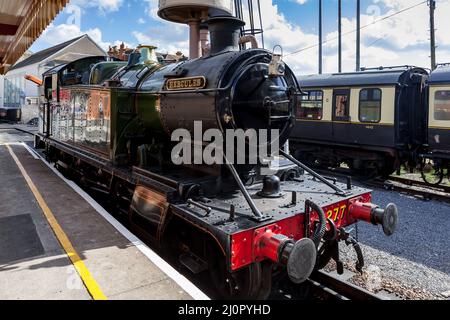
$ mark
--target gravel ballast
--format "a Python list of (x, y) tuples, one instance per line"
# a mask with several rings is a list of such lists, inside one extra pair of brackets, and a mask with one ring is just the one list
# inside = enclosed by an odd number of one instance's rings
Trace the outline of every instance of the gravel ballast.
[[(399, 222), (397, 232), (391, 237), (386, 237), (381, 228), (364, 223), (358, 223), (358, 237), (361, 244), (365, 258), (366, 268), (373, 275), (369, 283), (374, 281), (379, 288), (403, 295), (406, 299), (446, 299), (446, 295), (450, 290), (450, 205), (438, 202), (427, 202), (410, 196), (382, 190), (374, 190), (373, 195), (373, 202), (383, 207), (390, 203), (395, 203), (399, 210)], [(350, 265), (354, 265), (356, 256), (352, 248), (341, 245), (341, 259)], [(367, 282), (367, 274), (354, 281), (360, 283)]]

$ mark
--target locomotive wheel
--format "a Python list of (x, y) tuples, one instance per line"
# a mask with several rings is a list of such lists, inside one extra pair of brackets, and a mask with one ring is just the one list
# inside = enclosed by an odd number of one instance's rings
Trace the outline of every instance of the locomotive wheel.
[(423, 180), (429, 185), (434, 186), (439, 185), (443, 182), (444, 176), (444, 171), (443, 167), (437, 164), (432, 164), (426, 160), (425, 159), (422, 163), (421, 168), (421, 175)]
[[(217, 253), (216, 255), (211, 255), (209, 262), (209, 270), (212, 281), (220, 299), (233, 300), (263, 300), (267, 299), (271, 292), (272, 272), (271, 264), (267, 263), (255, 263), (243, 269), (236, 272), (230, 273), (227, 269), (224, 256), (219, 257)], [(210, 251), (214, 253), (218, 251)]]

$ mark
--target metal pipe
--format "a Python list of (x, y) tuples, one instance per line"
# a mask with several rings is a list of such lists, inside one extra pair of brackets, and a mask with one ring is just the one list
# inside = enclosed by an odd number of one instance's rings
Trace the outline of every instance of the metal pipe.
[(253, 0), (248, 0), (248, 6), (249, 14), (250, 26), (251, 34), (254, 35), (256, 35), (255, 34), (254, 15), (252, 14), (254, 13), (253, 8)]
[(351, 194), (350, 192), (347, 192), (330, 182), (325, 178), (321, 175), (317, 173), (310, 168), (303, 164), (292, 156), (282, 150), (280, 150), (280, 154), (292, 162), (296, 165), (304, 170), (323, 183), (333, 189), (336, 193), (338, 195), (345, 197)]
[(261, 0), (257, 0), (258, 9), (259, 13), (260, 26), (261, 30), (261, 34), (262, 48), (265, 48), (264, 37), (264, 30), (262, 16), (260, 1)]
[(357, 10), (356, 14), (357, 18), (357, 28), (356, 47), (356, 71), (360, 71), (361, 67), (361, 0), (357, 0)]
[(342, 71), (342, 0), (339, 0), (338, 3), (338, 72), (341, 73)]
[(200, 21), (198, 20), (192, 20), (188, 22), (188, 24), (190, 29), (189, 50), (189, 57), (190, 59), (194, 59), (199, 58), (201, 54), (200, 43)]
[(319, 74), (322, 74), (323, 72), (323, 0), (319, 0)]
[(203, 56), (208, 54), (210, 50), (209, 41), (209, 30), (206, 28), (200, 28), (200, 39), (201, 55)]
[(234, 178), (239, 188), (251, 209), (253, 213), (258, 220), (263, 220), (264, 216), (259, 210), (245, 187), (236, 170), (234, 167), (227, 158), (228, 157), (224, 156), (226, 166), (227, 166)]
[(240, 45), (247, 43), (251, 43), (252, 49), (257, 49), (259, 47), (258, 42), (255, 36), (251, 35), (248, 35), (240, 37), (239, 42)]
[(430, 8), (430, 36), (431, 56), (431, 69), (434, 70), (436, 69), (436, 48), (435, 21), (435, 17), (436, 1), (434, 0), (428, 0), (428, 4)]

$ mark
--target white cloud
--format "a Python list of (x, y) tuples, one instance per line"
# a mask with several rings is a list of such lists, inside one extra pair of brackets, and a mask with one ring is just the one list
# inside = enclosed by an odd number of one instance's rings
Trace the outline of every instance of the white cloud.
[(71, 0), (70, 4), (79, 6), (83, 8), (89, 8), (96, 7), (101, 13), (105, 13), (118, 11), (123, 4), (124, 0)]
[(148, 24), (153, 26), (144, 30), (130, 32), (139, 44), (145, 44), (157, 46), (159, 52), (166, 52), (173, 53), (180, 51), (187, 55), (189, 48), (189, 40), (188, 27), (183, 24), (174, 23), (163, 20), (157, 15), (158, 9), (158, 0), (143, 0), (147, 3), (145, 11), (148, 17)]
[(117, 45), (122, 42), (118, 40), (113, 43), (103, 41), (102, 32), (99, 28), (95, 28), (82, 31), (77, 25), (71, 24), (62, 24), (55, 26), (54, 24), (50, 24), (43, 33), (39, 39), (45, 43), (49, 46), (53, 46), (72, 39), (80, 36), (84, 34), (88, 34), (92, 39), (95, 42), (103, 49), (107, 51), (110, 45)]
[[(407, 64), (428, 67), (430, 63), (429, 54), (429, 19), (427, 5), (423, 4), (415, 8), (387, 19), (387, 17), (399, 11), (419, 3), (408, 0), (374, 0), (368, 11), (362, 15), (362, 26), (370, 24), (377, 20), (385, 19), (362, 30), (362, 66), (403, 65)], [(266, 48), (270, 50), (276, 44), (281, 44), (285, 54), (297, 51), (303, 48), (312, 47), (294, 55), (286, 56), (285, 61), (299, 74), (317, 73), (318, 67), (318, 35), (304, 31), (299, 25), (289, 22), (274, 4), (272, 0), (261, 0), (261, 8), (263, 14)], [(450, 27), (450, 0), (438, 0), (436, 15), (436, 19), (438, 50), (438, 61), (443, 62), (450, 61), (450, 33), (446, 32)], [(343, 63), (344, 71), (351, 71), (355, 70), (356, 32), (350, 32), (356, 29), (356, 18), (351, 19), (343, 18), (343, 33), (350, 33), (343, 37)], [(323, 35), (328, 42), (324, 46), (324, 72), (337, 72), (337, 30)], [(337, 17), (325, 17), (336, 21)], [(296, 2), (306, 2), (301, 0)]]
[[(429, 54), (429, 43), (428, 8), (425, 4), (389, 18), (389, 16), (403, 9), (410, 7), (419, 1), (413, 3), (409, 0), (372, 0), (372, 4), (362, 16), (362, 25), (368, 25), (377, 20), (385, 19), (362, 30), (362, 66), (401, 65), (408, 64), (428, 67), (430, 63)], [(305, 31), (301, 26), (293, 22), (288, 21), (275, 4), (273, 0), (261, 0), (266, 48), (270, 50), (277, 44), (281, 44), (285, 54), (297, 51), (303, 48), (312, 47), (294, 55), (285, 56), (285, 60), (298, 74), (316, 73), (318, 68), (318, 38), (317, 34)], [(147, 17), (139, 19), (138, 24), (143, 22), (152, 27), (135, 30), (131, 33), (137, 43), (151, 44), (159, 47), (159, 51), (164, 52), (188, 51), (188, 30), (187, 26), (161, 20), (157, 15), (158, 5), (158, 0), (144, 0), (146, 4), (146, 11)], [(96, 28), (84, 31), (74, 25), (64, 24), (58, 26), (50, 25), (41, 37), (51, 46), (77, 36), (87, 33), (105, 49), (111, 44), (120, 43), (103, 41), (101, 29)], [(450, 0), (438, 0), (436, 14), (437, 42), (439, 46), (437, 55), (439, 63), (450, 61), (450, 33), (446, 32), (450, 27)], [(353, 31), (356, 27), (355, 17), (351, 19), (343, 18), (343, 32), (351, 34), (343, 36), (343, 63), (344, 71), (353, 71), (355, 67), (355, 57), (356, 35)], [(324, 72), (337, 72), (337, 31), (333, 31), (324, 35), (329, 42), (324, 45)], [(123, 0), (72, 0), (71, 4), (81, 5), (85, 8), (90, 7), (96, 7), (102, 12), (118, 10), (123, 3)], [(302, 4), (307, 0), (290, 0)], [(299, 6), (299, 18), (301, 22), (301, 13), (302, 7)], [(325, 18), (332, 19), (336, 21), (337, 17), (331, 16)]]

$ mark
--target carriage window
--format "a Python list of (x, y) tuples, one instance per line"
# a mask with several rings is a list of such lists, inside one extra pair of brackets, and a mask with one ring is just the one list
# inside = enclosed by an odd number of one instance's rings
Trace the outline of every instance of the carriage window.
[(434, 106), (435, 120), (448, 121), (450, 120), (450, 91), (437, 91), (435, 94), (435, 104)]
[(335, 95), (335, 118), (338, 119), (343, 119), (347, 120), (347, 119), (349, 115), (349, 96), (346, 94), (339, 94)]
[(378, 89), (364, 89), (360, 91), (359, 112), (359, 118), (360, 122), (367, 123), (379, 123), (381, 120), (382, 90)]
[(302, 96), (299, 105), (297, 112), (297, 118), (301, 119), (316, 120), (322, 120), (323, 116), (323, 91), (307, 91), (305, 96)]

